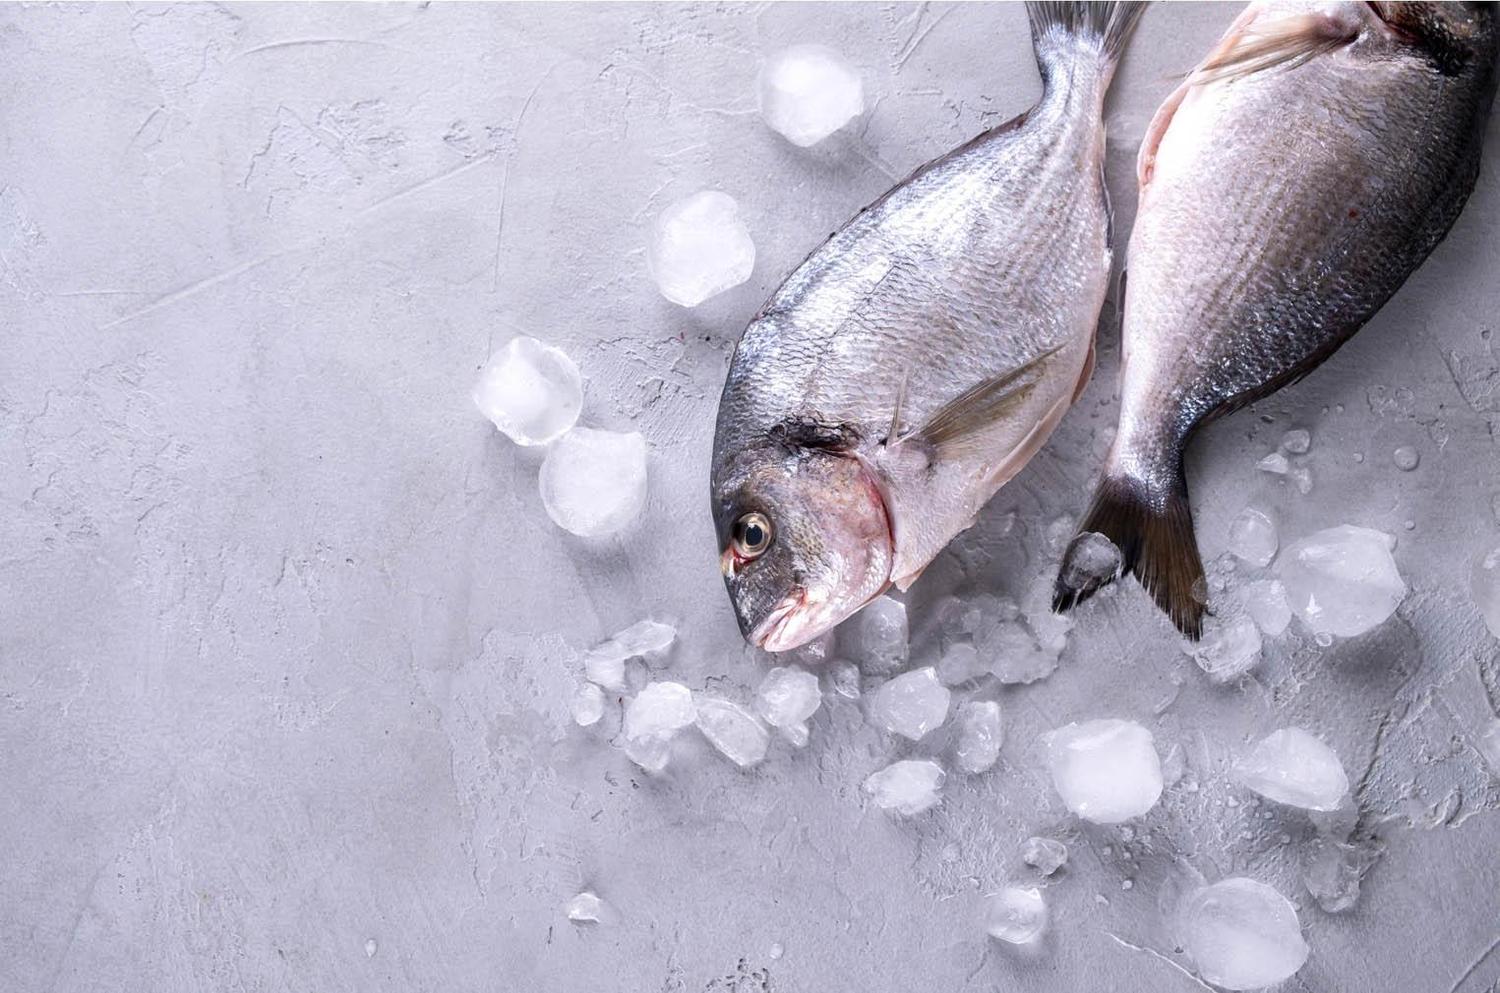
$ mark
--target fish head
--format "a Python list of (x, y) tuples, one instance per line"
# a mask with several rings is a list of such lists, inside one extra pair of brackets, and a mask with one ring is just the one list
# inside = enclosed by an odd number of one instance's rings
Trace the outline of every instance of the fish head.
[(1451, 3), (1426, 0), (1408, 0), (1408, 2), (1373, 2), (1367, 5), (1369, 11), (1397, 39), (1413, 44), (1431, 56), (1445, 72), (1458, 73), (1466, 64), (1481, 62), (1485, 70), (1494, 59), (1500, 22), (1492, 3), (1472, 2)]
[(719, 542), (721, 571), (745, 640), (773, 653), (793, 649), (827, 632), (888, 587), (893, 557), (893, 540), (885, 502), (871, 469), (853, 452), (772, 444), (739, 453), (714, 482), (713, 509)]

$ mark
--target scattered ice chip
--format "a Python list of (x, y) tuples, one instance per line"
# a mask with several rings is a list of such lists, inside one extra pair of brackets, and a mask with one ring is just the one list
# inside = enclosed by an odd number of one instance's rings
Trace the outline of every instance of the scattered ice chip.
[(1030, 943), (1039, 938), (1047, 926), (1049, 915), (1046, 905), (1039, 890), (1035, 888), (1008, 887), (984, 898), (984, 915), (986, 931), (993, 937), (1006, 942), (1019, 945)]
[(1350, 909), (1357, 903), (1362, 878), (1380, 857), (1382, 848), (1373, 843), (1344, 842), (1333, 838), (1319, 837), (1312, 842), (1303, 873), (1303, 883), (1322, 910), (1329, 913), (1340, 913)]
[(809, 725), (806, 721), (802, 721), (778, 728), (778, 732), (782, 738), (797, 748), (805, 747), (809, 743), (810, 737)]
[(1229, 551), (1238, 558), (1257, 567), (1263, 567), (1269, 564), (1274, 557), (1278, 546), (1278, 541), (1276, 525), (1267, 514), (1254, 508), (1246, 507), (1231, 523), (1229, 533)]
[(495, 426), (515, 443), (530, 446), (549, 443), (573, 427), (582, 407), (582, 381), (578, 368), (564, 352), (528, 336), (519, 336), (512, 339), (488, 360), (473, 391), (473, 400), (478, 408)]
[(1418, 467), (1420, 459), (1419, 452), (1412, 446), (1400, 446), (1394, 450), (1392, 458), (1395, 465), (1401, 471), (1413, 471)]
[(586, 727), (597, 723), (602, 717), (604, 709), (604, 696), (599, 686), (589, 681), (577, 689), (570, 701), (570, 708), (574, 721), (580, 726)]
[(1305, 429), (1292, 429), (1285, 433), (1282, 440), (1281, 447), (1287, 452), (1298, 455), (1305, 454), (1310, 450), (1311, 440), (1310, 432)]
[(945, 721), (951, 697), (950, 691), (940, 683), (933, 667), (923, 667), (890, 679), (873, 694), (870, 705), (872, 717), (879, 726), (892, 733), (914, 740), (919, 740)]
[(1471, 596), (1492, 636), (1500, 639), (1500, 547), (1495, 547), (1477, 560), (1471, 572)]
[(671, 203), (656, 218), (651, 231), (647, 254), (649, 270), (663, 296), (670, 301), (685, 307), (694, 307), (715, 296), (746, 281), (753, 272), (756, 252), (749, 230), (740, 216), (738, 204), (732, 197), (720, 191), (702, 191)]
[(1100, 719), (1066, 725), (1045, 735), (1049, 765), (1055, 787), (1070, 811), (1087, 820), (1107, 824), (1118, 823), (1144, 814), (1154, 806), (1164, 788), (1160, 763), (1150, 731), (1135, 722), (1118, 719)]
[(1292, 613), (1283, 584), (1276, 580), (1259, 580), (1246, 585), (1241, 594), (1241, 601), (1247, 614), (1265, 635), (1278, 636), (1284, 632), (1291, 620)]
[(696, 724), (701, 732), (717, 750), (741, 767), (749, 767), (764, 759), (769, 743), (769, 733), (764, 725), (744, 707), (726, 700), (710, 697), (701, 697), (696, 700)]
[(1067, 847), (1061, 842), (1046, 837), (1030, 837), (1023, 845), (1022, 860), (1046, 877), (1055, 873), (1066, 863), (1068, 856)]
[(1494, 776), (1500, 777), (1500, 719), (1492, 719), (1479, 739), (1478, 748)]
[(989, 671), (973, 644), (968, 642), (956, 642), (943, 652), (936, 666), (937, 677), (945, 686), (956, 686), (980, 677)]
[(760, 113), (767, 124), (798, 147), (809, 147), (836, 132), (865, 111), (863, 84), (859, 73), (838, 53), (821, 45), (793, 45), (771, 57), (761, 69), (758, 81)]
[(630, 658), (655, 656), (669, 648), (675, 639), (676, 631), (672, 626), (649, 620), (644, 620), (624, 629), (588, 651), (583, 657), (586, 679), (605, 688), (619, 690), (624, 688), (624, 662)]
[(696, 712), (691, 690), (677, 682), (663, 681), (648, 684), (629, 702), (624, 715), (623, 734), (630, 739), (642, 739), (654, 736), (669, 735), (694, 723)]
[(1189, 896), (1183, 909), (1183, 941), (1200, 977), (1212, 984), (1232, 990), (1258, 989), (1287, 979), (1303, 965), (1309, 953), (1292, 904), (1272, 887), (1246, 877), (1233, 877), (1202, 888)]
[(551, 444), (539, 473), (539, 486), (543, 504), (550, 518), (562, 529), (583, 537), (596, 537), (617, 533), (638, 516), (645, 504), (647, 491), (647, 447), (639, 432), (621, 433), (577, 427)]
[(1286, 475), (1291, 467), (1285, 455), (1280, 452), (1273, 452), (1260, 460), (1257, 464), (1257, 468), (1265, 472), (1278, 475)]
[(1388, 619), (1407, 592), (1391, 553), (1395, 540), (1382, 532), (1352, 525), (1343, 525), (1319, 531), (1283, 549), (1275, 566), (1285, 588), (1290, 605), (1312, 633), (1349, 638), (1364, 633)]
[(614, 916), (612, 908), (594, 893), (585, 890), (566, 902), (564, 909), (566, 915), (571, 921), (607, 924), (613, 922)]
[(1071, 554), (1066, 558), (1064, 572), (1059, 581), (1071, 588), (1091, 587), (1113, 579), (1119, 574), (1122, 564), (1122, 556), (1119, 548), (1105, 535), (1095, 532), (1084, 532), (1075, 537), (1070, 544)]
[(858, 666), (848, 660), (838, 660), (830, 665), (828, 671), (830, 685), (835, 693), (847, 699), (858, 699), (861, 695), (861, 675)]
[(1205, 621), (1201, 640), (1191, 646), (1190, 651), (1200, 668), (1215, 682), (1225, 682), (1234, 680), (1248, 672), (1260, 661), (1262, 644), (1260, 632), (1255, 623), (1248, 615), (1238, 615), (1227, 620), (1211, 615)]
[(910, 816), (922, 812), (938, 802), (945, 775), (941, 767), (933, 761), (918, 759), (898, 761), (872, 774), (864, 780), (863, 788), (877, 806)]
[(859, 657), (856, 659), (866, 671), (881, 674), (892, 672), (906, 664), (908, 656), (908, 624), (905, 604), (886, 596), (875, 599), (857, 613), (850, 623)]
[(1300, 728), (1284, 728), (1273, 732), (1254, 746), (1235, 766), (1236, 779), (1249, 789), (1273, 801), (1309, 810), (1330, 811), (1340, 808), (1349, 791), (1348, 778), (1335, 752), (1320, 739)]
[(995, 701), (970, 701), (963, 704), (958, 711), (959, 736), (955, 751), (956, 762), (963, 771), (973, 774), (984, 772), (993, 766), (998, 759), (1003, 739), (1003, 728), (1000, 704)]
[(816, 675), (801, 669), (778, 667), (768, 671), (758, 689), (757, 710), (773, 726), (784, 729), (799, 724), (812, 716), (821, 705), (821, 692)]
[(364, 950), (367, 958), (373, 958), (378, 950), (377, 941), (373, 938), (369, 938), (364, 945)]
[(628, 758), (643, 770), (652, 773), (660, 773), (666, 766), (670, 758), (673, 733), (667, 733), (636, 738), (624, 738), (622, 749)]

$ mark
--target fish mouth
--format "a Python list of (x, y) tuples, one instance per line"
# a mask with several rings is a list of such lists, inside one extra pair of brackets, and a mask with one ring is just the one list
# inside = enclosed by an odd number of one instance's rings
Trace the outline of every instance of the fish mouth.
[(749, 635), (750, 643), (768, 652), (783, 652), (799, 647), (821, 634), (824, 629), (818, 622), (824, 605), (823, 598), (815, 595), (809, 589), (795, 589), (780, 601)]

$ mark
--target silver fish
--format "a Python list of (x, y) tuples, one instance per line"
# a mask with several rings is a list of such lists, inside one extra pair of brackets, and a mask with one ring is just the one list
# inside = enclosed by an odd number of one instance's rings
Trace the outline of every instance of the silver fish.
[(1143, 4), (1031, 3), (1027, 9), (1045, 93), (1033, 109), (921, 168), (845, 225), (793, 272), (749, 325), (736, 348), (719, 407), (710, 481), (723, 573), (742, 633), (771, 652), (791, 649), (828, 630), (893, 584), (905, 588), (1043, 443), (1085, 382), (1092, 367), (1094, 332), (1111, 268), (1104, 180), (1104, 92)]
[[(1196, 428), (1306, 375), (1365, 324), (1440, 242), (1460, 212), (1477, 178), (1483, 130), (1496, 85), (1497, 17), (1493, 4), (1303, 2), (1252, 2), (1216, 47), (1156, 113), (1138, 158), (1139, 208), (1128, 250), (1119, 426), (1093, 501), (1078, 530), (1107, 536), (1122, 550), (1122, 573), (1132, 572), (1181, 631), (1196, 639), (1204, 615), (1203, 567), (1196, 547), (1183, 469), (1183, 450)], [(1073, 567), (1083, 543), (1074, 539), (1055, 587), (1054, 609), (1068, 609), (1111, 580)]]

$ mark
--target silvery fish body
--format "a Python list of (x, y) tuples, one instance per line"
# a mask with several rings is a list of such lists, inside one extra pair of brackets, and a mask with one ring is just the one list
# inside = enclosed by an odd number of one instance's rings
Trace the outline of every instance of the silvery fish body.
[(1094, 332), (1109, 278), (1108, 210), (1102, 178), (1104, 151), (1103, 99), (1124, 40), (1139, 13), (1140, 4), (1031, 4), (1029, 10), (1045, 94), (1032, 110), (924, 167), (840, 229), (784, 282), (745, 331), (732, 360), (718, 413), (711, 486), (724, 575), (744, 635), (771, 650), (785, 650), (826, 631), (892, 583), (907, 586), (1042, 444), (1085, 382), (1092, 364)]
[[(1197, 426), (1271, 392), (1313, 369), (1369, 320), (1440, 241), (1458, 215), (1477, 178), (1483, 131), (1495, 86), (1496, 11), (1486, 4), (1251, 3), (1217, 47), (1158, 111), (1138, 156), (1139, 208), (1126, 259), (1120, 421), (1098, 491), (1079, 531), (1104, 533), (1121, 548), (1125, 572), (1133, 571), (1179, 628), (1194, 638), (1201, 631), (1203, 570), (1195, 545), (1182, 468), (1183, 447)], [(1054, 605), (1066, 609), (1111, 578), (1080, 575), (1065, 561)]]

